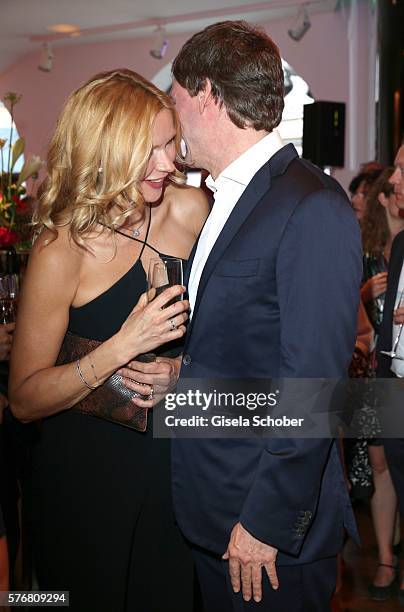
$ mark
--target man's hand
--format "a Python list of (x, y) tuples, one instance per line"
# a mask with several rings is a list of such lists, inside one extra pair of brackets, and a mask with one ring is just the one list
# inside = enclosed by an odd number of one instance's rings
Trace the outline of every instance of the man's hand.
[(393, 320), (396, 325), (400, 325), (400, 324), (404, 323), (404, 306), (400, 306), (402, 307), (396, 309), (393, 314), (394, 314)]
[(153, 399), (150, 405), (135, 397), (134, 402), (146, 407), (157, 404), (167, 393), (175, 387), (178, 379), (181, 366), (181, 356), (175, 358), (157, 357), (156, 361), (147, 363), (134, 360), (129, 363), (123, 368), (119, 369), (117, 373), (123, 377), (125, 385), (130, 389), (144, 395), (153, 395)]
[(241, 585), (244, 600), (249, 601), (253, 595), (255, 601), (258, 602), (262, 600), (262, 567), (264, 567), (268, 575), (272, 588), (276, 590), (279, 586), (275, 563), (278, 550), (256, 539), (246, 531), (239, 522), (233, 528), (227, 550), (222, 558), (229, 561), (229, 571), (232, 585), (234, 592), (238, 593)]

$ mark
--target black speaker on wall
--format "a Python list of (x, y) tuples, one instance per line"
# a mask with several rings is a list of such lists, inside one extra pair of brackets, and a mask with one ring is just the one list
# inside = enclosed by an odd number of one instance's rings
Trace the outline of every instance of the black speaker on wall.
[(344, 167), (345, 119), (345, 103), (340, 102), (320, 101), (315, 102), (304, 106), (303, 123), (303, 150), (302, 157), (321, 167), (331, 166), (332, 167)]

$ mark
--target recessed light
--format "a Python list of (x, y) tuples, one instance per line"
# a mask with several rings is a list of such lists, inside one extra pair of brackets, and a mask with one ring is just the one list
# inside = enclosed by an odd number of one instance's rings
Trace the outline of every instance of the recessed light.
[(47, 26), (47, 29), (53, 32), (60, 33), (72, 33), (77, 32), (81, 29), (78, 25), (72, 24), (66, 24), (60, 23), (62, 24), (54, 24)]

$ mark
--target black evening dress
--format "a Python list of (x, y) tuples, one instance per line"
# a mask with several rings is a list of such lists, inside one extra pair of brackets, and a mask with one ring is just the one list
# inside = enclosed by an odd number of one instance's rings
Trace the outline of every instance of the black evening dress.
[[(43, 590), (70, 590), (70, 612), (193, 612), (193, 568), (188, 549), (175, 523), (172, 506), (170, 478), (170, 440), (153, 439), (151, 418), (144, 434), (120, 425), (77, 412), (72, 408), (42, 421), (40, 440), (33, 452), (34, 549), (39, 588)], [(146, 287), (146, 276), (139, 257), (130, 270), (109, 289), (82, 307), (70, 309), (68, 331), (86, 338), (105, 341), (118, 331)]]

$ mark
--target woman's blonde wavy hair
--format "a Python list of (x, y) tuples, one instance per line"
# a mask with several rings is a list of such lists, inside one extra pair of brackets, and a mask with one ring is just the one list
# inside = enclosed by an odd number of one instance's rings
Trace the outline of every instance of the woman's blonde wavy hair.
[[(165, 108), (171, 111), (176, 131), (176, 142), (177, 158), (180, 159), (180, 125), (172, 100), (164, 93), (137, 73), (127, 69), (117, 69), (112, 71), (98, 74), (70, 95), (59, 117), (47, 156), (47, 176), (40, 188), (38, 206), (33, 219), (34, 232), (38, 236), (46, 227), (57, 237), (57, 227), (68, 225), (72, 240), (80, 246), (85, 246), (83, 238), (95, 229), (98, 222), (107, 225), (119, 225), (133, 210), (133, 202), (141, 203), (145, 202), (138, 186), (144, 176), (152, 148), (152, 128), (157, 114)], [(175, 183), (184, 183), (183, 174), (177, 170), (168, 177)], [(111, 209), (114, 205), (119, 212), (111, 219)]]

